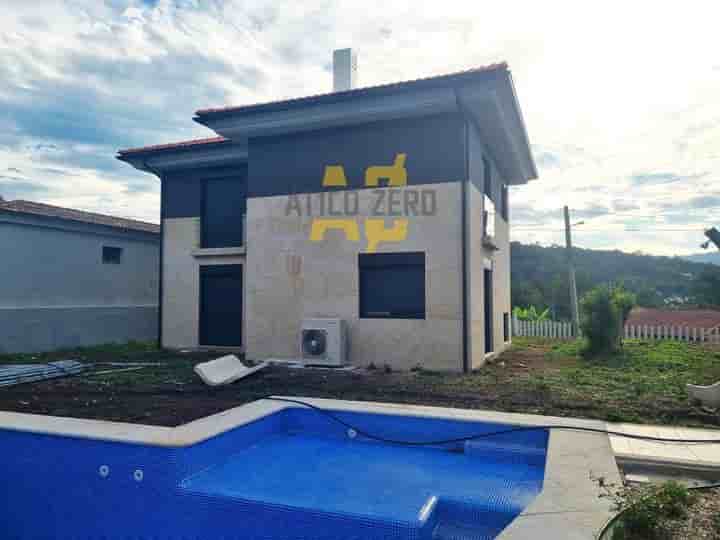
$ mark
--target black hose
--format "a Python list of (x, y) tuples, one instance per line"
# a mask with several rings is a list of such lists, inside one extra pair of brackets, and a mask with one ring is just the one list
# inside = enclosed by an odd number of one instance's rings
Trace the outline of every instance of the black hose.
[(370, 439), (389, 444), (408, 446), (437, 446), (470, 441), (485, 438), (519, 432), (559, 429), (606, 434), (625, 438), (664, 443), (700, 444), (720, 444), (720, 439), (671, 439), (641, 435), (631, 434), (596, 428), (562, 425), (544, 425), (524, 426), (448, 439), (421, 441), (411, 441), (388, 438), (370, 433), (341, 419), (335, 414), (328, 410), (298, 399), (272, 397), (268, 396), (263, 399), (300, 405), (315, 411), (328, 417), (347, 428), (352, 430), (358, 434)]

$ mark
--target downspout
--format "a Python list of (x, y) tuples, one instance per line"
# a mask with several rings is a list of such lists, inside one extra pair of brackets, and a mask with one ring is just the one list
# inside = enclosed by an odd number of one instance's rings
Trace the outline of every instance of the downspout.
[(161, 173), (149, 166), (145, 158), (143, 161), (143, 167), (158, 177), (161, 183), (160, 216), (160, 247), (159, 251), (158, 288), (158, 317), (157, 344), (158, 348), (162, 349), (163, 328), (162, 324), (163, 320), (163, 278), (164, 238), (164, 194), (163, 177)]
[(466, 112), (459, 97), (457, 89), (453, 88), (456, 102), (458, 109), (463, 115), (464, 141), (464, 177), (461, 181), (461, 207), (460, 211), (461, 229), (461, 304), (462, 362), (463, 372), (468, 374), (471, 370), (471, 365), (469, 355), (469, 348), (468, 297), (467, 244), (468, 233), (467, 214), (467, 183), (469, 180), (469, 139), (468, 124), (469, 120)]

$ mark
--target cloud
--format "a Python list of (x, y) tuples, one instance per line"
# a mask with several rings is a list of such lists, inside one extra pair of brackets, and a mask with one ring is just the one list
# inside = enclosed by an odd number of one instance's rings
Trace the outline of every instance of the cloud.
[(535, 160), (537, 165), (540, 169), (544, 169), (556, 167), (560, 166), (560, 161), (559, 157), (555, 154), (550, 152), (544, 151), (546, 152), (541, 152), (535, 155)]
[[(268, 0), (200, 2), (196, 0), (39, 0), (18, 3), (5, 12), (0, 42), (0, 162), (13, 181), (17, 196), (38, 197), (53, 203), (157, 221), (159, 209), (158, 180), (113, 159), (116, 149), (210, 135), (190, 119), (196, 108), (267, 101), (330, 91), (332, 49), (352, 46), (359, 51), (359, 83), (369, 85), (439, 74), (502, 60), (509, 62), (541, 176), (539, 181), (511, 190), (512, 221), (542, 225), (529, 232), (516, 228), (513, 239), (562, 243), (562, 232), (556, 232), (566, 203), (576, 217), (610, 226), (619, 216), (656, 215), (659, 223), (674, 219), (697, 220), (708, 213), (706, 197), (715, 197), (711, 180), (720, 170), (717, 141), (720, 136), (720, 82), (714, 38), (720, 7), (706, 2), (693, 9), (683, 6), (656, 6), (649, 27), (643, 6), (613, 0), (596, 7), (555, 3), (531, 4), (514, 0), (488, 6), (462, 2), (429, 3), (418, 9), (410, 0), (350, 2)], [(694, 237), (619, 233), (596, 224), (577, 234), (579, 245), (675, 253), (696, 248)], [(673, 77), (667, 78), (667, 65), (673, 65)], [(551, 14), (563, 8), (562, 20)], [(524, 18), (513, 17), (522, 8)], [(606, 39), (611, 26), (614, 39)]]
[(720, 207), (720, 195), (707, 195), (695, 197), (689, 201), (691, 207), (699, 209), (717, 208)]
[(581, 218), (586, 219), (599, 217), (604, 216), (610, 213), (610, 209), (605, 206), (597, 204), (592, 204), (587, 207), (573, 210), (573, 216), (576, 218)]
[(613, 201), (613, 207), (614, 211), (619, 212), (626, 212), (642, 208), (637, 204), (631, 201), (627, 201), (623, 199)]
[(676, 182), (696, 180), (707, 176), (708, 172), (688, 175), (682, 175), (670, 172), (660, 172), (658, 173), (639, 173), (632, 175), (630, 179), (633, 184), (638, 185), (643, 185), (664, 184)]
[(0, 176), (0, 197), (6, 200), (21, 199), (30, 198), (48, 194), (50, 190), (48, 187), (41, 184), (31, 182), (21, 178), (5, 176)]

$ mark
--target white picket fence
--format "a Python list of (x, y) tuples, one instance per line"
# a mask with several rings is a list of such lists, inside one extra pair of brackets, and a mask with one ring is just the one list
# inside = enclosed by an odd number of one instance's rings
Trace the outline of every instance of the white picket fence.
[(716, 344), (720, 344), (720, 334), (717, 328), (700, 328), (684, 326), (654, 326), (642, 325), (636, 326), (626, 325), (624, 329), (624, 337), (627, 339), (646, 339), (667, 340), (686, 341)]
[(513, 336), (522, 337), (538, 337), (560, 339), (573, 339), (572, 325), (570, 322), (550, 321), (551, 320), (541, 321), (526, 321), (513, 317), (512, 324)]
[[(645, 325), (637, 326), (625, 325), (624, 330), (624, 338), (629, 339), (639, 339), (672, 340), (716, 344), (720, 344), (720, 328), (699, 328), (683, 326), (651, 326)], [(554, 321), (522, 321), (513, 316), (512, 321), (512, 335), (519, 337), (537, 337), (559, 339), (573, 339), (572, 325), (568, 322)]]

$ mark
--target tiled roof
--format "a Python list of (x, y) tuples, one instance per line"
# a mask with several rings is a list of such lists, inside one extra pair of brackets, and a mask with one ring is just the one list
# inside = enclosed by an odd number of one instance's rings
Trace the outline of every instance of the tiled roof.
[(177, 142), (140, 147), (119, 150), (118, 153), (121, 156), (132, 154), (149, 152), (167, 150), (179, 149), (217, 143), (227, 142), (229, 140), (224, 137), (220, 136), (203, 138)]
[(684, 326), (698, 328), (714, 328), (720, 325), (720, 310), (702, 309), (685, 309), (672, 310), (648, 308), (634, 308), (629, 315), (628, 320), (626, 324), (634, 326)]
[(61, 207), (24, 200), (5, 201), (0, 199), (0, 212), (4, 211), (25, 214), (47, 217), (111, 227), (119, 229), (159, 234), (160, 226), (152, 223), (122, 218)]
[(277, 101), (239, 106), (228, 106), (198, 110), (195, 114), (199, 117), (216, 114), (244, 112), (257, 112), (267, 109), (281, 109), (286, 107), (324, 101), (332, 101), (361, 96), (366, 94), (381, 93), (395, 90), (408, 89), (417, 86), (434, 85), (459, 81), (469, 78), (478, 74), (496, 71), (507, 71), (508, 66), (505, 61), (484, 66), (473, 68), (439, 76), (435, 76), (354, 89), (338, 92), (333, 92)]
[[(230, 106), (202, 109), (195, 112), (196, 116), (203, 116), (215, 114), (243, 112), (257, 112), (268, 109), (280, 109), (290, 106), (297, 106), (317, 102), (343, 100), (367, 94), (380, 93), (426, 85), (434, 85), (453, 82), (469, 78), (478, 74), (496, 71), (506, 71), (508, 67), (506, 62), (502, 62), (443, 75), (354, 89), (340, 92), (333, 92), (277, 101), (239, 106)], [(121, 159), (126, 156), (143, 153), (191, 148), (204, 145), (228, 142), (229, 140), (221, 136), (189, 140), (185, 141), (119, 150), (118, 154)]]

